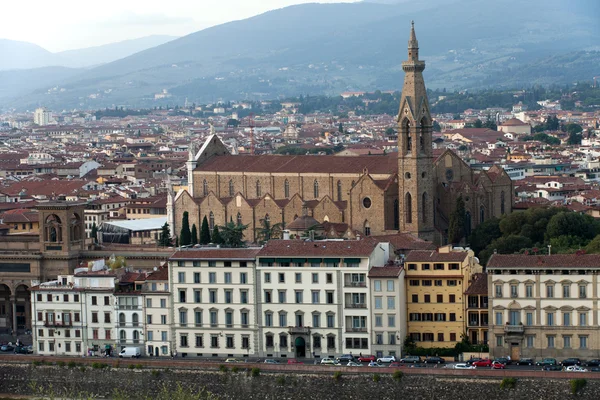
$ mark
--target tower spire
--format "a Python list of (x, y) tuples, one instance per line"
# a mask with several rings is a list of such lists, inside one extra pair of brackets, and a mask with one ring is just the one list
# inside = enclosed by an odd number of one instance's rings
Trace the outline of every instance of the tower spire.
[(410, 35), (408, 43), (408, 50), (409, 60), (416, 61), (418, 61), (419, 57), (418, 52), (419, 48), (414, 27), (414, 21), (411, 21), (411, 28)]

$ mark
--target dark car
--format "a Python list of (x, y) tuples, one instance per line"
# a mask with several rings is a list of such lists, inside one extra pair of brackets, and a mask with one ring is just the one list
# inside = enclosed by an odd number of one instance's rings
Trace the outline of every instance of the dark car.
[(337, 361), (341, 363), (341, 362), (345, 362), (346, 363), (350, 361), (354, 361), (354, 356), (350, 354), (345, 354), (338, 357), (337, 356)]
[(509, 365), (511, 363), (509, 359), (505, 357), (500, 357), (495, 359), (492, 361), (496, 361), (505, 365)]
[(562, 369), (562, 367), (558, 365), (544, 365), (542, 368), (543, 371), (561, 371)]
[(422, 361), (420, 356), (407, 356), (399, 360), (402, 363), (411, 363), (415, 364), (417, 363), (421, 363)]
[(595, 367), (599, 367), (600, 365), (600, 359), (590, 359), (592, 360), (588, 360), (586, 364), (588, 366)]
[(430, 357), (427, 357), (424, 362), (428, 364), (440, 364), (445, 363), (445, 359), (440, 357), (434, 356)]
[(472, 358), (466, 361), (467, 366), (468, 365), (472, 365), (474, 362), (482, 360), (482, 358), (476, 357), (474, 358)]
[(552, 358), (545, 358), (540, 361), (536, 362), (536, 365), (539, 366), (557, 365), (557, 363), (556, 359)]
[(531, 358), (521, 358), (515, 363), (518, 365), (534, 365), (534, 360)]
[(14, 348), (14, 353), (19, 354), (32, 354), (33, 352), (33, 350), (31, 346), (19, 346)]
[(581, 360), (578, 358), (567, 358), (561, 362), (561, 365), (566, 367), (569, 366), (577, 365), (577, 366), (581, 365)]

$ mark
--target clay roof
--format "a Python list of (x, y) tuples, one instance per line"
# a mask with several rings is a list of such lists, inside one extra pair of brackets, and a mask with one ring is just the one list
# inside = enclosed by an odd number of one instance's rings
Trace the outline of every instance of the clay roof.
[(471, 283), (465, 292), (465, 294), (476, 295), (488, 295), (488, 281), (487, 277), (488, 277), (487, 273), (477, 273), (473, 275)]
[(255, 259), (260, 249), (261, 248), (241, 248), (237, 249), (231, 248), (203, 248), (201, 249), (191, 249), (178, 251), (169, 259), (176, 260), (194, 260), (203, 259), (226, 260), (250, 260)]
[(382, 277), (398, 277), (403, 269), (401, 266), (383, 266), (381, 267), (374, 267), (369, 270), (368, 276), (369, 278)]
[(300, 155), (296, 156), (284, 155), (262, 155), (258, 156), (248, 155), (235, 155), (213, 156), (195, 169), (201, 171), (239, 172), (299, 173), (354, 173), (361, 174), (365, 168), (372, 174), (389, 174), (397, 172), (398, 166), (396, 152), (382, 156), (352, 156), (346, 157), (330, 155)]
[(320, 225), (319, 221), (310, 216), (300, 216), (292, 222), (286, 226), (286, 229), (293, 230), (307, 230), (312, 227)]
[(364, 239), (360, 240), (317, 241), (291, 240), (272, 240), (267, 243), (257, 255), (259, 257), (275, 256), (298, 257), (368, 257), (379, 242), (371, 239)]
[(406, 263), (411, 262), (460, 262), (464, 261), (468, 254), (467, 252), (457, 251), (446, 253), (439, 253), (438, 251), (418, 250), (412, 250), (407, 256), (405, 260)]
[(536, 255), (514, 254), (509, 255), (499, 254), (493, 254), (487, 264), (487, 269), (494, 268), (511, 268), (515, 269), (528, 268), (538, 269), (543, 268), (600, 268), (600, 254), (566, 254), (544, 255)]
[(399, 233), (397, 234), (376, 236), (372, 236), (372, 238), (377, 240), (380, 242), (389, 242), (393, 245), (396, 250), (433, 250), (437, 248), (433, 243), (425, 241), (410, 234), (406, 233)]
[(168, 271), (168, 267), (161, 267), (151, 273), (146, 277), (146, 281), (168, 281), (169, 279)]
[(522, 121), (516, 118), (512, 118), (508, 120), (501, 124), (503, 126), (519, 126), (530, 125)]

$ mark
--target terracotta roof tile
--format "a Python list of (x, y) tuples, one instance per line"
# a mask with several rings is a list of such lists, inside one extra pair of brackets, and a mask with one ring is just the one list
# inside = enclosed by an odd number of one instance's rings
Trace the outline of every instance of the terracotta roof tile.
[(488, 273), (478, 273), (473, 275), (471, 283), (465, 292), (465, 294), (476, 295), (488, 295)]
[(600, 268), (600, 254), (566, 254), (544, 255), (535, 255), (513, 254), (509, 255), (499, 254), (493, 254), (487, 264), (487, 269), (496, 268), (512, 268), (516, 269), (525, 268), (539, 269), (548, 268)]
[(203, 259), (226, 260), (251, 260), (255, 258), (261, 248), (243, 248), (239, 249), (227, 248), (205, 248), (203, 249), (191, 249), (178, 251), (169, 259), (174, 260), (194, 260)]
[(454, 252), (444, 253), (439, 253), (438, 251), (418, 250), (413, 250), (406, 256), (405, 262), (459, 262), (464, 261), (468, 254), (467, 252), (458, 251)]
[(401, 266), (383, 266), (381, 267), (374, 267), (369, 270), (368, 276), (369, 278), (382, 277), (398, 277), (403, 269)]
[(369, 256), (379, 242), (377, 240), (368, 239), (356, 240), (322, 241), (286, 240), (272, 240), (267, 243), (257, 255), (259, 257), (275, 256), (304, 257), (365, 257)]

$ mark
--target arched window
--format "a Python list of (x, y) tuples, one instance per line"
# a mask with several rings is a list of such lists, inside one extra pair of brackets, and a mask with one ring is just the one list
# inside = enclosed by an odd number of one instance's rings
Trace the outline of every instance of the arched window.
[(139, 317), (137, 313), (133, 313), (132, 318), (132, 325), (134, 326), (138, 326), (139, 324)]
[(234, 196), (234, 185), (232, 180), (229, 180), (229, 196), (232, 197)]
[(422, 196), (422, 220), (423, 222), (427, 222), (428, 200), (428, 196), (426, 192), (424, 192)]
[(203, 183), (203, 196), (207, 196), (208, 194), (208, 184), (206, 180), (204, 180)]
[(260, 181), (257, 180), (256, 183), (256, 197), (261, 197), (261, 185)]
[(405, 152), (407, 153), (412, 151), (412, 139), (410, 129), (410, 123), (408, 119), (403, 120), (402, 130), (401, 128), (403, 136), (404, 135), (405, 146), (404, 144)]
[(119, 316), (119, 325), (121, 326), (125, 326), (126, 322), (125, 315), (124, 313), (120, 313)]
[(472, 217), (470, 211), (467, 211), (465, 214), (465, 235), (468, 239), (468, 237), (471, 233), (472, 221)]
[(412, 197), (411, 195), (408, 191), (405, 196), (405, 220), (408, 224), (412, 223)]
[(139, 341), (139, 332), (136, 330), (134, 330), (133, 333), (133, 341), (134, 343), (138, 343)]
[(62, 224), (60, 219), (56, 214), (51, 214), (46, 218), (45, 225), (45, 241), (52, 242), (62, 242)]
[(500, 201), (500, 211), (502, 215), (505, 213), (505, 192), (503, 191), (501, 192)]
[(236, 217), (236, 221), (237, 225), (242, 225), (242, 217), (240, 212), (238, 212)]
[(317, 180), (314, 180), (313, 188), (314, 190), (314, 198), (318, 198), (319, 196), (319, 184)]
[(400, 213), (399, 206), (399, 201), (400, 200), (396, 199), (394, 201), (394, 209), (393, 213), (394, 219), (394, 230), (399, 230), (399, 222), (400, 224), (399, 217), (399, 211)]
[(342, 201), (342, 184), (340, 180), (338, 180), (337, 183), (337, 199), (338, 201)]
[(119, 334), (120, 340), (121, 342), (125, 342), (126, 340), (126, 331), (124, 330), (120, 330)]
[(284, 183), (284, 196), (285, 198), (289, 198), (290, 197), (289, 186), (289, 181), (286, 179)]
[(81, 219), (80, 217), (77, 213), (73, 213), (73, 214), (71, 218), (70, 225), (71, 241), (73, 241), (82, 240), (81, 233), (81, 225), (80, 227)]
[(264, 218), (265, 221), (265, 225), (269, 225), (270, 223), (270, 218), (269, 214), (266, 214)]
[(420, 127), (420, 131), (419, 140), (420, 151), (424, 152), (425, 150), (426, 139), (427, 131), (427, 119), (423, 118), (421, 121)]
[(481, 206), (480, 207), (480, 214), (479, 223), (483, 223), (485, 219), (485, 210), (483, 205)]
[(214, 218), (214, 213), (211, 211), (209, 214), (209, 228), (211, 232), (211, 234), (214, 229), (214, 223), (215, 225)]
[(364, 235), (366, 236), (370, 236), (371, 234), (370, 225), (368, 221), (365, 221), (364, 226)]

